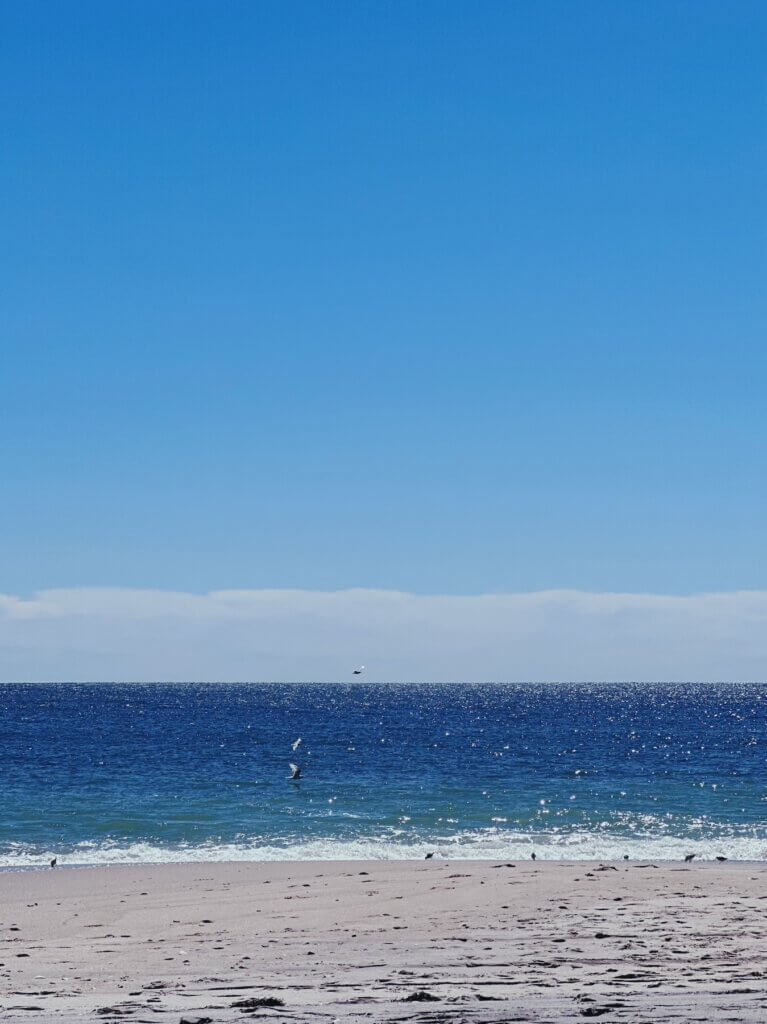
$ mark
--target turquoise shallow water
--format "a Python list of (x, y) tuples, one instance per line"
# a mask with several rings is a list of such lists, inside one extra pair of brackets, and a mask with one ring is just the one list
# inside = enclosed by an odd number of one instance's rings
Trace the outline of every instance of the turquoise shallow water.
[[(39, 865), (55, 854), (69, 864), (148, 861), (314, 858), (422, 857), (430, 849), (455, 857), (500, 857), (605, 858), (624, 855), (674, 859), (687, 852), (747, 859), (767, 858), (767, 689), (756, 685), (600, 685), (512, 686), (222, 685), (10, 684), (0, 687), (0, 748), (3, 752), (0, 809), (0, 867)], [(290, 760), (300, 764), (303, 778), (288, 782)]]

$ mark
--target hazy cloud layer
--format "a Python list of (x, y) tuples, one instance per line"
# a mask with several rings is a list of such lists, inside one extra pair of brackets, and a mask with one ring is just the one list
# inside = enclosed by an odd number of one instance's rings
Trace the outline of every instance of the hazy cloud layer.
[(365, 663), (371, 680), (767, 680), (767, 592), (755, 591), (677, 596), (550, 591), (469, 596), (433, 596), (363, 589), (328, 592), (293, 590), (232, 590), (201, 595), (168, 591), (98, 588), (43, 590), (29, 599), (0, 594), (0, 680), (348, 680), (355, 663)]

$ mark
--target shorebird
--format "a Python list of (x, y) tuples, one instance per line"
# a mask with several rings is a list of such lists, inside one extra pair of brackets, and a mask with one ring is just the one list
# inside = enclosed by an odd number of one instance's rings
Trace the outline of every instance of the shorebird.
[(291, 762), (289, 766), (291, 770), (291, 774), (289, 778), (292, 781), (301, 779), (301, 771), (298, 765)]
[(718, 862), (723, 862), (727, 861), (728, 857), (720, 855), (715, 858)]
[(434, 854), (434, 852), (429, 852), (425, 854), (425, 859), (429, 859), (433, 858)]
[(57, 864), (57, 858), (55, 857), (51, 859), (50, 864), (50, 868), (55, 868)]
[(531, 854), (531, 858), (534, 862), (536, 859), (536, 854), (537, 853), (533, 852)]
[(695, 853), (692, 853), (685, 855), (684, 859), (685, 863), (689, 863), (693, 860), (696, 855)]

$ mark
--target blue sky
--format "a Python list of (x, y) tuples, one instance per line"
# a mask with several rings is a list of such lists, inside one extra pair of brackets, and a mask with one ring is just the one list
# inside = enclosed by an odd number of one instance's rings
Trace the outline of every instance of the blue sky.
[(321, 2), (24, 2), (4, 3), (0, 50), (2, 88), (0, 418), (0, 592), (26, 594), (45, 587), (115, 586), (175, 589), (367, 587), (450, 594), (569, 588), (670, 593), (767, 587), (765, 240), (767, 6), (748, 2)]

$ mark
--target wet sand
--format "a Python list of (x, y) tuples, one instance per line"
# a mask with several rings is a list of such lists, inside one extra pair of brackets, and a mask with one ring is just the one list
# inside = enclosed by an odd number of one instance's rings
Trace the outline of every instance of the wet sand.
[[(210, 1017), (213, 1022), (255, 1019), (331, 1022), (561, 1022), (600, 1017), (605, 1021), (767, 1021), (767, 864), (694, 864), (434, 861), (199, 864), (47, 870), (0, 874), (0, 1018), (3, 1022), (124, 1020), (161, 1022)], [(272, 997), (285, 1006), (251, 1008), (237, 1003)]]

